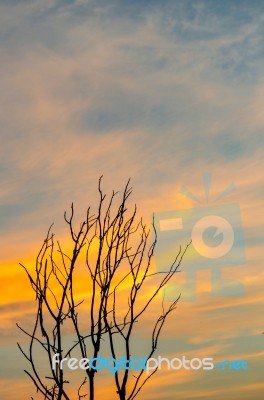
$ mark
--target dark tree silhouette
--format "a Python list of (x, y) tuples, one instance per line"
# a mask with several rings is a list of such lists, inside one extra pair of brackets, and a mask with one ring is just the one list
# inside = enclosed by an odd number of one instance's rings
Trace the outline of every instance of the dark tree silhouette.
[[(153, 270), (152, 264), (157, 237), (153, 216), (152, 227), (153, 234), (151, 239), (151, 231), (141, 219), (137, 220), (137, 206), (128, 214), (128, 199), (131, 194), (129, 180), (117, 204), (117, 192), (113, 192), (108, 201), (102, 191), (100, 178), (98, 187), (99, 195), (99, 205), (96, 214), (92, 215), (89, 206), (85, 219), (76, 230), (74, 226), (74, 208), (72, 204), (69, 216), (65, 212), (64, 217), (69, 229), (72, 248), (69, 255), (62, 248), (60, 241), (56, 241), (50, 228), (37, 256), (34, 270), (20, 264), (25, 270), (36, 298), (36, 316), (33, 328), (31, 332), (16, 324), (30, 338), (26, 350), (18, 343), (20, 349), (29, 364), (30, 369), (25, 371), (33, 382), (40, 398), (50, 400), (73, 399), (69, 391), (70, 386), (65, 368), (59, 368), (59, 362), (77, 352), (83, 358), (98, 358), (102, 351), (102, 347), (107, 345), (113, 359), (117, 359), (118, 354), (122, 351), (127, 361), (131, 360), (133, 333), (150, 305), (177, 271), (188, 246), (182, 251), (181, 246), (174, 260), (165, 273), (158, 273)], [(144, 370), (134, 371), (123, 369), (113, 373), (113, 383), (116, 387), (117, 398), (121, 400), (133, 400), (151, 376), (156, 373), (157, 368), (147, 375)], [(165, 308), (164, 300), (161, 301), (161, 309), (153, 322), (147, 359), (151, 358), (157, 348), (159, 336), (169, 314), (174, 310), (179, 299), (179, 296)], [(88, 368), (81, 371), (84, 375), (76, 390), (75, 399), (95, 399), (95, 379), (98, 374), (96, 369)], [(79, 268), (82, 277), (87, 273), (87, 280), (83, 278), (83, 284), (86, 289), (84, 298), (80, 300), (80, 294), (75, 288)], [(156, 287), (149, 295), (146, 286), (147, 281), (154, 278)], [(74, 333), (75, 337), (70, 344), (66, 340), (68, 333)], [(55, 368), (52, 362), (52, 358), (56, 353), (58, 357)]]

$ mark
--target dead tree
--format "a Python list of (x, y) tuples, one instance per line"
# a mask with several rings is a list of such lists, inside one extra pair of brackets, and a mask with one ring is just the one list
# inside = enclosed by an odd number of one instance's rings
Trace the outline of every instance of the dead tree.
[[(70, 252), (63, 249), (60, 242), (56, 240), (50, 228), (36, 259), (34, 271), (22, 264), (36, 297), (36, 316), (33, 328), (31, 332), (16, 324), (30, 340), (26, 351), (18, 342), (19, 348), (29, 364), (30, 369), (25, 371), (34, 383), (39, 398), (50, 400), (73, 400), (72, 394), (69, 394), (69, 381), (66, 376), (66, 371), (58, 364), (77, 350), (83, 359), (91, 358), (97, 359), (102, 351), (102, 342), (107, 343), (114, 360), (122, 350), (127, 361), (131, 360), (131, 344), (136, 325), (140, 323), (144, 314), (154, 300), (177, 271), (188, 246), (184, 250), (180, 249), (166, 272), (158, 273), (153, 270), (153, 259), (157, 236), (153, 217), (151, 230), (141, 219), (137, 220), (137, 206), (128, 214), (128, 199), (131, 194), (131, 188), (128, 180), (120, 200), (116, 203), (118, 192), (113, 192), (108, 200), (102, 191), (100, 178), (98, 187), (99, 197), (99, 205), (96, 214), (92, 214), (89, 206), (85, 219), (76, 230), (75, 225), (73, 204), (69, 215), (64, 214), (65, 221), (68, 225), (72, 247)], [(144, 385), (157, 370), (146, 376), (144, 369), (133, 373), (128, 369), (115, 371), (113, 378), (119, 400), (132, 400), (137, 396)], [(147, 359), (151, 357), (157, 348), (159, 336), (168, 316), (176, 307), (179, 297), (166, 308), (162, 299), (161, 309), (153, 323)], [(81, 372), (85, 374), (74, 397), (79, 400), (84, 398), (95, 399), (95, 387), (96, 369), (88, 368)], [(86, 294), (82, 300), (78, 299), (78, 291), (76, 287), (76, 277), (80, 267), (83, 274), (87, 274)], [(149, 280), (154, 278), (159, 281), (152, 292), (147, 295), (147, 299), (140, 299), (142, 293), (148, 293), (147, 286)], [(67, 349), (64, 340), (69, 331), (74, 332), (75, 338)], [(40, 352), (45, 359), (47, 372), (38, 365), (38, 358)], [(55, 369), (52, 360), (55, 354), (59, 356)]]

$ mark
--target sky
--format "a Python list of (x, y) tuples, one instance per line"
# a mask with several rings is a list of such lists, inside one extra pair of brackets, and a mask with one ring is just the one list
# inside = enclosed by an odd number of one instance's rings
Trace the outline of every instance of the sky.
[[(264, 276), (262, 260), (263, 248), (263, 191), (264, 66), (264, 2), (255, 0), (180, 0), (116, 1), (96, 0), (0, 0), (0, 118), (1, 122), (0, 171), (0, 274), (1, 280), (0, 303), (1, 314), (0, 355), (1, 360), (0, 391), (2, 400), (21, 400), (29, 397), (35, 391), (23, 371), (25, 363), (17, 349), (16, 342), (25, 340), (16, 327), (16, 321), (29, 326), (34, 316), (34, 297), (19, 262), (32, 266), (49, 226), (54, 222), (53, 231), (67, 243), (68, 234), (62, 215), (74, 201), (77, 217), (81, 218), (89, 205), (96, 207), (98, 199), (97, 188), (98, 179), (102, 174), (104, 191), (121, 190), (130, 177), (133, 190), (131, 205), (137, 203), (140, 215), (149, 222), (153, 212), (170, 217), (201, 207), (206, 216), (209, 207), (227, 214), (226, 218), (243, 230), (244, 239), (237, 251), (246, 251), (243, 263), (236, 263), (237, 252), (222, 267), (223, 276), (240, 281), (245, 290), (242, 297), (214, 297), (211, 292), (210, 279), (212, 267), (198, 267), (187, 259), (185, 270), (178, 276), (184, 291), (188, 265), (197, 269), (197, 296), (194, 302), (181, 302), (165, 329), (160, 346), (160, 354), (182, 354), (220, 359), (247, 359), (249, 371), (178, 372), (160, 371), (144, 390), (141, 399), (173, 400), (177, 394), (180, 399), (241, 400), (263, 399), (263, 337)], [(203, 178), (207, 172), (212, 177), (209, 198), (207, 202)], [(201, 200), (200, 204), (179, 192), (183, 185)], [(215, 199), (233, 182), (237, 189), (219, 201)], [(231, 204), (240, 205), (240, 220), (234, 220)], [(112, 386), (106, 379), (99, 398)], [(150, 311), (145, 322), (145, 328), (152, 315)], [(179, 235), (176, 248), (184, 237)]]

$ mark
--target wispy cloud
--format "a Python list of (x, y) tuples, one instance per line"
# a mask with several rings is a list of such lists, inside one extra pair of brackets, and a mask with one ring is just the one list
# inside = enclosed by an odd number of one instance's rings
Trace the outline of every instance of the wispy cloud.
[[(96, 205), (96, 188), (98, 177), (103, 173), (105, 191), (121, 188), (130, 176), (135, 190), (133, 199), (141, 205), (141, 212), (148, 221), (151, 212), (193, 207), (194, 203), (178, 193), (181, 184), (188, 185), (197, 196), (205, 198), (201, 174), (207, 170), (213, 173), (212, 200), (232, 181), (237, 185), (238, 191), (223, 201), (240, 203), (246, 244), (247, 265), (233, 273), (240, 277), (247, 290), (247, 296), (240, 300), (212, 301), (205, 285), (201, 289), (202, 299), (197, 307), (182, 304), (179, 308), (180, 333), (201, 342), (213, 336), (227, 343), (232, 339), (226, 330), (249, 336), (261, 326), (259, 315), (263, 301), (261, 282), (263, 275), (261, 265), (263, 189), (262, 156), (264, 119), (263, 104), (263, 36), (264, 5), (258, 1), (217, 1), (132, 1), (44, 0), (13, 1), (0, 1), (1, 91), (0, 110), (1, 126), (0, 171), (1, 261), (1, 278), (4, 284), (1, 293), (3, 324), (3, 342), (7, 340), (15, 319), (22, 312), (18, 302), (24, 300), (23, 307), (28, 319), (32, 311), (28, 289), (16, 262), (23, 258), (31, 264), (50, 224), (55, 220), (55, 231), (65, 239), (66, 235), (63, 223), (63, 213), (73, 200), (80, 214), (91, 203)], [(198, 398), (205, 393), (206, 381), (194, 387)], [(222, 393), (208, 390), (207, 397), (217, 400)], [(170, 399), (174, 389), (168, 388), (163, 398)], [(174, 326), (173, 321), (165, 333), (173, 336)], [(195, 398), (181, 389), (181, 398)], [(235, 387), (232, 400), (242, 394)], [(253, 380), (244, 384), (249, 389), (254, 386)], [(246, 387), (242, 399), (249, 399)], [(205, 329), (208, 318), (213, 324)]]

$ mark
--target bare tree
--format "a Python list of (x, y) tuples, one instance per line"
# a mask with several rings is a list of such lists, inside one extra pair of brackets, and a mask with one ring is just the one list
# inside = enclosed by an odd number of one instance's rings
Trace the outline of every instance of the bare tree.
[[(69, 229), (72, 246), (70, 254), (63, 250), (60, 242), (56, 240), (50, 228), (36, 259), (34, 271), (21, 264), (26, 273), (36, 297), (36, 318), (31, 332), (16, 324), (29, 337), (29, 344), (26, 350), (18, 343), (20, 349), (30, 366), (30, 370), (25, 371), (33, 382), (41, 398), (49, 400), (58, 399), (70, 400), (69, 381), (65, 377), (66, 372), (61, 366), (62, 361), (76, 352), (84, 359), (91, 358), (96, 359), (94, 366), (98, 365), (98, 358), (102, 351), (102, 344), (107, 343), (113, 359), (122, 351), (127, 361), (131, 361), (132, 340), (136, 327), (153, 301), (177, 271), (188, 246), (183, 250), (179, 249), (178, 253), (166, 272), (157, 274), (152, 266), (157, 237), (153, 216), (152, 227), (153, 234), (151, 239), (151, 230), (141, 219), (137, 220), (137, 206), (128, 214), (128, 199), (131, 194), (131, 188), (128, 181), (117, 205), (117, 192), (113, 192), (108, 200), (102, 191), (100, 178), (98, 187), (99, 195), (99, 205), (96, 214), (92, 214), (89, 206), (85, 219), (76, 230), (73, 203), (69, 215), (65, 213), (64, 217)], [(133, 400), (151, 376), (157, 372), (156, 368), (148, 376), (143, 369), (132, 373), (128, 368), (116, 370), (113, 377), (117, 395), (120, 400)], [(176, 307), (179, 297), (166, 308), (162, 299), (161, 310), (153, 322), (147, 359), (151, 358), (157, 348), (159, 336), (168, 316)], [(85, 375), (78, 387), (75, 398), (82, 399), (86, 397), (91, 400), (95, 399), (95, 388), (96, 368), (87, 368), (83, 371)], [(79, 268), (87, 275), (85, 297), (81, 301), (75, 288)], [(45, 359), (48, 372), (43, 373), (43, 366), (39, 366), (38, 359), (40, 352)], [(75, 338), (69, 346), (64, 340), (69, 331), (74, 332)], [(148, 280), (155, 278), (156, 286), (152, 292), (146, 289)], [(59, 356), (55, 368), (52, 360), (55, 355)], [(85, 317), (80, 319), (81, 310)], [(142, 298), (143, 293), (147, 298)]]

